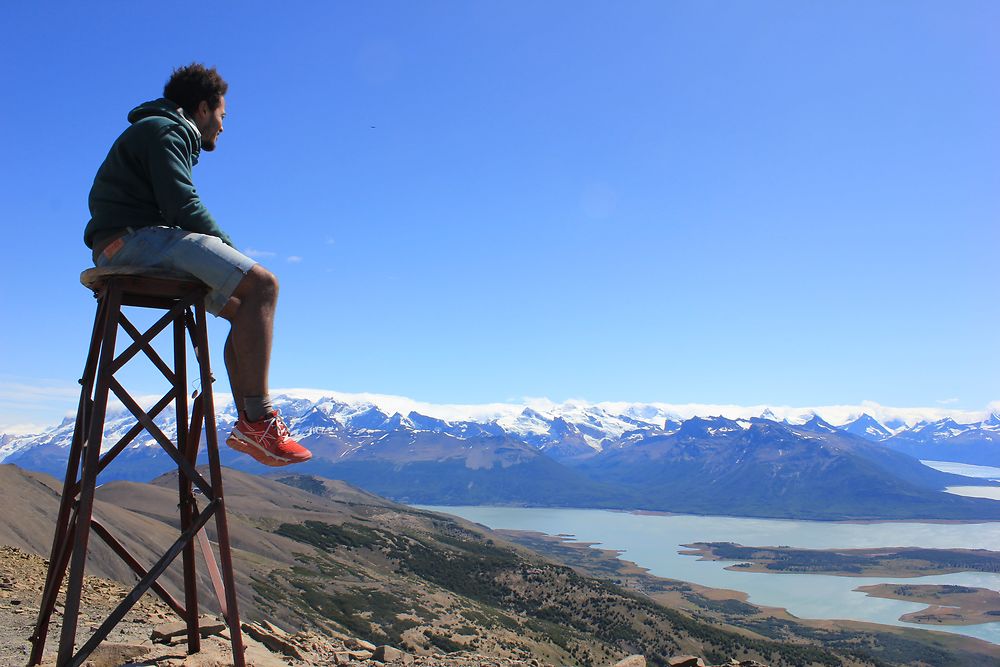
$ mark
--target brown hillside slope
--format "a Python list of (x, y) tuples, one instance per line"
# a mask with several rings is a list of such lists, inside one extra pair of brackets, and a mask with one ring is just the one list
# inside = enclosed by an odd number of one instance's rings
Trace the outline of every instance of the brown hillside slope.
[[(227, 469), (225, 483), (242, 615), (248, 621), (270, 621), (285, 631), (313, 631), (326, 635), (343, 634), (401, 648), (416, 656), (465, 651), (506, 659), (561, 664), (608, 665), (632, 653), (643, 653), (653, 665), (665, 665), (673, 654), (698, 654), (718, 663), (734, 658), (778, 665), (864, 665), (876, 660), (885, 665), (980, 665), (996, 658), (997, 647), (973, 640), (898, 629), (826, 629), (819, 631), (787, 620), (738, 628), (717, 622), (701, 611), (683, 613), (512, 544), (496, 534), (461, 520), (392, 503), (337, 482), (291, 475), (282, 482)], [(141, 559), (163, 548), (175, 537), (176, 477), (166, 476), (152, 484), (112, 483), (99, 488), (96, 514), (108, 523), (124, 526), (120, 539)], [(0, 466), (0, 485), (33, 492), (39, 514), (32, 517), (36, 553), (47, 554), (57, 497), (38, 486), (58, 486), (10, 466)], [(135, 577), (119, 570), (113, 556), (94, 550), (92, 573), (108, 572), (130, 584)], [(22, 513), (7, 512), (0, 515), (3, 534), (21, 534)], [(202, 600), (211, 612), (216, 610), (209, 583), (202, 581)], [(176, 589), (177, 567), (169, 573)]]
[[(388, 647), (376, 647), (354, 637), (309, 632), (286, 633), (266, 622), (244, 624), (247, 664), (257, 667), (317, 667), (331, 665), (375, 667), (390, 661), (408, 667), (539, 667), (540, 663), (498, 659), (472, 653), (426, 656), (413, 656)], [(164, 603), (147, 597), (143, 598), (113, 631), (109, 638), (91, 655), (87, 663), (93, 667), (117, 667), (121, 665), (155, 665), (159, 667), (215, 667), (231, 664), (231, 647), (218, 619), (203, 618), (202, 628), (208, 628), (198, 655), (186, 655), (186, 644), (170, 609)], [(45, 561), (40, 557), (9, 546), (0, 546), (0, 667), (20, 667), (27, 662), (30, 648), (27, 638), (32, 632), (45, 575)], [(104, 619), (128, 590), (119, 583), (95, 577), (85, 577), (80, 627), (90, 627)], [(53, 667), (61, 623), (58, 607), (50, 631), (43, 667)]]

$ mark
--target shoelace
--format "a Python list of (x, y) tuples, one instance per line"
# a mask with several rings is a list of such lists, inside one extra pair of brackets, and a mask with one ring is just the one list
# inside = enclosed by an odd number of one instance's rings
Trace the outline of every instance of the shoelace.
[(264, 437), (266, 437), (270, 432), (273, 427), (276, 430), (278, 443), (280, 444), (290, 437), (290, 433), (279, 412), (275, 410), (270, 420), (268, 420), (268, 425), (264, 432)]
[(272, 414), (271, 418), (267, 420), (267, 424), (260, 436), (262, 440), (266, 440), (273, 429), (276, 431), (278, 444), (283, 443), (286, 439), (290, 437), (290, 433), (286, 425), (276, 409)]
[(289, 437), (290, 433), (286, 425), (281, 417), (276, 413), (274, 417), (274, 422), (276, 423), (278, 435), (281, 440), (283, 440)]
[[(276, 418), (271, 417), (273, 418), (269, 419), (266, 427), (261, 435), (261, 440), (267, 440), (268, 436), (275, 425)], [(280, 436), (280, 429), (279, 434)]]

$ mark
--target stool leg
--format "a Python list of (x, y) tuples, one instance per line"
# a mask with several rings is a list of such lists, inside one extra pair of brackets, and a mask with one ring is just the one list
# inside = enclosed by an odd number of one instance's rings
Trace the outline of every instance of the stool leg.
[(88, 354), (80, 383), (82, 387), (61, 496), (60, 503), (39, 614), (32, 637), (32, 648), (28, 665), (36, 665), (41, 662), (51, 617), (68, 562), (73, 538), (71, 512), (76, 495), (72, 490), (76, 484), (83, 444), (88, 430), (92, 408), (91, 398), (101, 343), (101, 336), (107, 315), (107, 301), (103, 297), (98, 300)]
[(121, 303), (121, 290), (117, 285), (108, 286), (105, 296), (107, 312), (103, 329), (100, 356), (97, 369), (96, 386), (87, 437), (82, 454), (82, 473), (79, 502), (74, 529), (74, 542), (57, 664), (61, 666), (68, 664), (73, 656), (77, 623), (82, 589), (101, 444), (109, 391)]
[(234, 667), (245, 667), (244, 650), (235, 586), (234, 574), (223, 491), (221, 464), (219, 454), (210, 362), (209, 357), (207, 325), (204, 300), (200, 300), (195, 304), (196, 312), (196, 354), (198, 359), (202, 391), (201, 398), (203, 402), (207, 452), (209, 457), (210, 473), (213, 496), (218, 505), (215, 515), (223, 580), (226, 591), (227, 621), (230, 630)]
[[(196, 463), (197, 451), (197, 437), (190, 432), (187, 395), (186, 391), (187, 383), (186, 353), (187, 345), (185, 325), (186, 311), (178, 314), (174, 321), (174, 354), (176, 428), (178, 450), (192, 466)], [(187, 542), (182, 552), (187, 636), (188, 653), (192, 654), (200, 652), (199, 608), (194, 540)], [(193, 487), (192, 482), (182, 470), (178, 468), (178, 488), (181, 531), (186, 531), (193, 522), (194, 504)]]

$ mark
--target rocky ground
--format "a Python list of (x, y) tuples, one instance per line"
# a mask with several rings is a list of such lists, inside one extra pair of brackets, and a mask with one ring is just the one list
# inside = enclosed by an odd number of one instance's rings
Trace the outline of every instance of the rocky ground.
[[(466, 651), (435, 655), (413, 655), (388, 646), (378, 646), (354, 637), (306, 632), (288, 633), (266, 622), (243, 624), (246, 662), (257, 667), (339, 665), (354, 667), (384, 667), (387, 663), (410, 667), (546, 667), (537, 660), (518, 660), (494, 657)], [(116, 667), (120, 665), (160, 665), (166, 667), (219, 667), (233, 664), (228, 630), (218, 618), (204, 617), (201, 624), (203, 635), (201, 652), (187, 656), (184, 628), (170, 608), (154, 597), (145, 595), (85, 664), (95, 667)], [(30, 650), (29, 638), (36, 622), (45, 575), (45, 560), (10, 546), (0, 546), (0, 666), (21, 666), (27, 663)], [(122, 584), (95, 577), (86, 577), (77, 638), (88, 637), (128, 592)], [(54, 666), (61, 625), (61, 606), (57, 605), (50, 627), (43, 666)], [(676, 667), (692, 667), (706, 665), (698, 656), (674, 656), (657, 661)], [(619, 663), (619, 667), (646, 667), (645, 656), (633, 656)], [(760, 663), (734, 661), (728, 665), (752, 667)]]

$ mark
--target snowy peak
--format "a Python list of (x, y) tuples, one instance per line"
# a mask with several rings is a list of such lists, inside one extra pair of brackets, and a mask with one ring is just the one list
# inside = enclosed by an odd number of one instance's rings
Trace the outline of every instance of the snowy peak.
[(707, 418), (694, 417), (682, 423), (677, 433), (680, 437), (697, 438), (709, 437), (744, 431), (744, 427), (738, 421), (719, 416)]
[(889, 437), (894, 433), (877, 420), (866, 413), (864, 413), (855, 420), (841, 426), (840, 430), (856, 435), (871, 441), (876, 442), (883, 440)]
[(362, 406), (356, 410), (345, 415), (345, 424), (356, 429), (369, 429), (373, 430), (383, 427), (389, 419), (389, 415), (384, 412), (374, 405), (370, 404)]
[(421, 414), (415, 411), (410, 411), (407, 415), (408, 420), (415, 430), (422, 431), (427, 431), (439, 433), (444, 432), (450, 432), (451, 426), (447, 421)]
[[(892, 421), (881, 421), (866, 413), (838, 427), (818, 415), (820, 409), (723, 407), (713, 416), (692, 415), (698, 406), (675, 406), (656, 404), (569, 401), (559, 404), (541, 400), (523, 404), (501, 404), (482, 406), (429, 405), (400, 397), (336, 394), (332, 396), (314, 392), (311, 397), (276, 395), (273, 401), (295, 434), (329, 443), (353, 441), (360, 448), (389, 433), (420, 434), (463, 441), (478, 438), (508, 438), (543, 452), (558, 461), (590, 458), (606, 450), (625, 448), (654, 436), (675, 435), (684, 438), (727, 438), (760, 425), (768, 429), (792, 427), (801, 438), (804, 431), (821, 434), (848, 433), (892, 447), (994, 441), (1000, 442), (1000, 411), (966, 424), (949, 417), (893, 430)], [(0, 437), (0, 462), (14, 462), (31, 450), (35, 458), (56, 454), (69, 446), (73, 430), (72, 418), (39, 434)], [(110, 448), (134, 424), (132, 417), (118, 407), (108, 412), (104, 448)], [(220, 404), (217, 414), (220, 431), (227, 431), (236, 417), (232, 404)], [(155, 419), (170, 438), (176, 426), (171, 406)], [(155, 441), (141, 433), (129, 448), (155, 450)]]
[(645, 404), (628, 404), (622, 407), (618, 407), (611, 404), (601, 404), (600, 408), (603, 414), (616, 416), (620, 419), (629, 421), (637, 425), (657, 425), (669, 422), (681, 423), (681, 418), (675, 413), (658, 406)]
[(413, 423), (408, 418), (403, 416), (399, 412), (395, 412), (392, 416), (387, 419), (379, 428), (379, 430), (388, 431), (411, 431), (416, 430)]
[(937, 441), (954, 437), (970, 429), (974, 425), (960, 425), (951, 418), (946, 418), (934, 422), (917, 426), (910, 430), (913, 434), (918, 435), (922, 438)]
[(1000, 414), (993, 412), (979, 424), (979, 428), (992, 431), (1000, 431)]
[(291, 429), (298, 433), (305, 431), (307, 432), (319, 429), (326, 429), (338, 427), (338, 423), (327, 413), (316, 407), (311, 407), (302, 416), (289, 419), (288, 424)]
[(838, 429), (824, 420), (819, 415), (815, 415), (799, 427), (808, 431), (823, 433), (833, 433), (838, 432)]
[(529, 440), (537, 440), (544, 437), (549, 431), (551, 426), (551, 420), (532, 408), (526, 406), (519, 415), (502, 417), (496, 421), (505, 431), (516, 433)]

